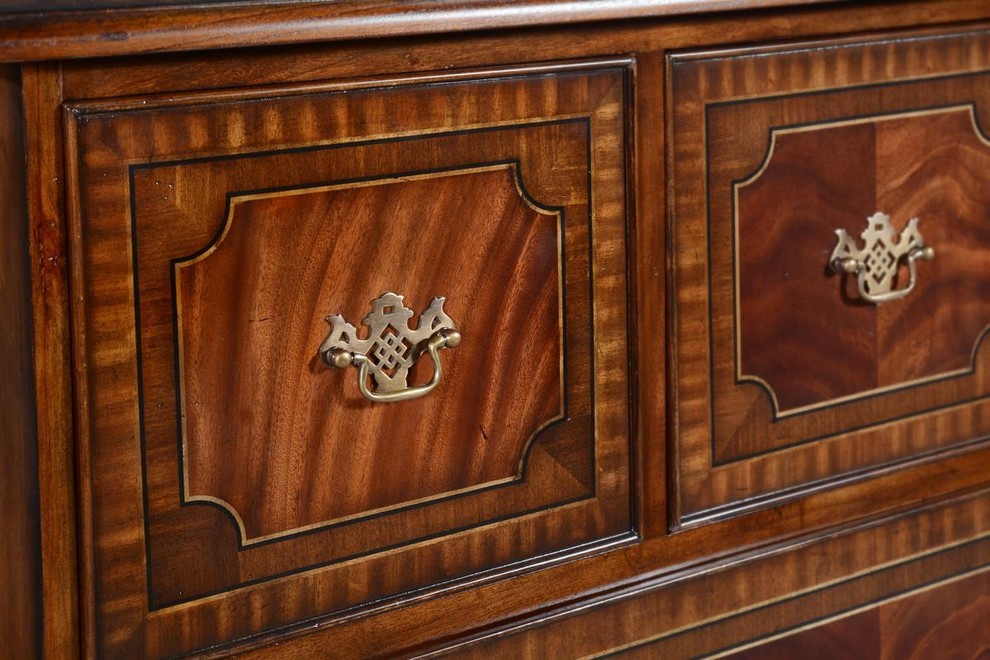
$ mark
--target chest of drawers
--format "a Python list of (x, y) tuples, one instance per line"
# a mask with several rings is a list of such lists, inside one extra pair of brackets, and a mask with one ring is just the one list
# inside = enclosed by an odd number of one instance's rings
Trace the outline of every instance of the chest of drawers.
[(862, 3), (758, 2), (444, 2), (420, 3), (52, 3), (46, 8), (13, 6), (0, 16), (3, 218), (0, 222), (0, 347), (6, 366), (0, 389), (0, 506), (8, 538), (0, 548), (1, 633), (11, 657), (402, 656), (570, 657), (614, 653), (659, 657), (839, 647), (874, 657), (931, 652), (917, 633), (951, 635), (963, 653), (988, 647), (990, 549), (990, 372), (983, 340), (990, 323), (990, 7), (980, 1)]

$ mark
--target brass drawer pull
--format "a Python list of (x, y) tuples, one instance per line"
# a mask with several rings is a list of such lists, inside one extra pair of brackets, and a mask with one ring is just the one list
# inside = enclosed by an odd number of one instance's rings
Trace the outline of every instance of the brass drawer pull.
[[(460, 345), (461, 337), (452, 320), (443, 312), (444, 297), (435, 298), (421, 315), (416, 330), (409, 329), (408, 320), (414, 313), (403, 304), (403, 296), (388, 292), (372, 301), (372, 312), (362, 320), (371, 329), (366, 339), (358, 339), (355, 327), (338, 315), (328, 316), (326, 320), (331, 324), (331, 331), (320, 346), (319, 353), (325, 363), (334, 368), (358, 367), (358, 384), (361, 394), (368, 400), (387, 403), (413, 399), (427, 394), (439, 384), (443, 374), (438, 352), (441, 348), (452, 348)], [(433, 363), (433, 376), (427, 385), (409, 387), (407, 380), (409, 371), (424, 353), (429, 353)], [(375, 390), (368, 389), (368, 375), (375, 380)]]
[[(903, 298), (914, 289), (916, 282), (916, 260), (933, 260), (934, 248), (924, 245), (924, 240), (917, 228), (918, 219), (913, 217), (898, 238), (891, 225), (889, 216), (879, 212), (868, 218), (868, 227), (860, 234), (865, 246), (857, 248), (856, 241), (843, 229), (835, 230), (839, 240), (829, 260), (832, 270), (837, 273), (856, 274), (859, 294), (864, 300), (877, 304)], [(902, 289), (892, 290), (895, 277), (904, 258), (909, 269), (909, 282)]]

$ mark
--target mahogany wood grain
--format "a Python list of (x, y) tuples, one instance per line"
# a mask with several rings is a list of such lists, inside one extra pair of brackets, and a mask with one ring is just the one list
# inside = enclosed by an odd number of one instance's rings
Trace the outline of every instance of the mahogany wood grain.
[[(635, 163), (633, 189), (639, 202), (631, 204), (633, 229), (631, 242), (633, 282), (635, 289), (630, 308), (633, 318), (631, 327), (636, 343), (635, 359), (630, 362), (630, 375), (634, 390), (636, 428), (633, 437), (637, 438), (638, 529), (644, 538), (661, 537), (667, 533), (666, 489), (670, 451), (667, 442), (668, 414), (667, 360), (670, 350), (666, 301), (667, 272), (665, 260), (666, 248), (665, 189), (652, 183), (666, 178), (663, 133), (649, 128), (663, 124), (664, 102), (663, 90), (664, 70), (660, 57), (643, 57), (636, 61), (636, 88), (639, 101), (635, 104), (636, 120), (633, 131)], [(643, 95), (648, 95), (652, 102), (645, 102)]]
[[(440, 604), (431, 601), (408, 603), (400, 612), (373, 611), (361, 619), (315, 622), (285, 630), (277, 638), (286, 657), (306, 657), (332, 641), (354, 649), (354, 655), (394, 655), (456, 643), (471, 644), (477, 640), (521, 634), (514, 644), (542, 644), (543, 625), (554, 627), (587, 604), (585, 615), (559, 629), (546, 644), (559, 644), (565, 656), (572, 636), (576, 644), (594, 636), (598, 640), (581, 654), (627, 645), (725, 613), (761, 602), (754, 585), (779, 593), (801, 592), (814, 585), (936, 548), (961, 543), (987, 532), (985, 489), (948, 504), (943, 500), (951, 497), (950, 481), (964, 473), (977, 480), (990, 464), (985, 454), (980, 465), (963, 456), (943, 466), (930, 463), (913, 472), (892, 475), (854, 485), (850, 498), (839, 498), (829, 490), (714, 524), (687, 529), (659, 540), (616, 549), (605, 556), (582, 559), (472, 590), (444, 595), (443, 621), (424, 627), (423, 622)], [(270, 637), (219, 648), (218, 655), (236, 650), (270, 653)], [(835, 520), (850, 520), (867, 510), (898, 502), (902, 504), (871, 520), (836, 527)], [(675, 590), (655, 594), (656, 606), (643, 609), (636, 603), (621, 605), (628, 598), (667, 586)], [(929, 492), (940, 505), (919, 507), (938, 515), (918, 514), (917, 493), (937, 483), (943, 486)], [(741, 570), (736, 582), (714, 575), (704, 588), (692, 581), (733, 565)], [(746, 571), (751, 561), (766, 555), (766, 573)], [(727, 641), (751, 640), (755, 632), (745, 625)], [(703, 632), (695, 642), (701, 650), (713, 649)], [(903, 589), (912, 586), (917, 575), (909, 570), (904, 576)], [(766, 630), (779, 631), (777, 618), (770, 615)], [(706, 609), (680, 611), (682, 600)], [(821, 604), (821, 617), (835, 611), (833, 604)], [(626, 621), (621, 631), (600, 622)], [(807, 554), (784, 560), (801, 547)], [(797, 611), (795, 622), (805, 622), (809, 617)], [(857, 533), (874, 526), (878, 535)], [(714, 596), (698, 599), (694, 589)], [(598, 601), (610, 607), (596, 609)], [(969, 566), (983, 565), (979, 558)], [(670, 619), (671, 610), (682, 613)]]
[[(828, 277), (825, 267), (810, 269), (791, 262), (776, 274), (780, 282), (786, 272), (788, 279), (778, 289), (789, 290), (793, 284), (796, 293), (809, 302), (807, 307), (788, 305), (787, 310), (807, 310), (804, 321), (774, 321), (772, 314), (761, 320), (759, 314), (773, 308), (772, 302), (765, 302), (762, 310), (755, 307), (750, 315), (758, 323), (776, 324), (782, 333), (794, 328), (793, 334), (782, 334), (789, 339), (773, 338), (776, 353), (808, 361), (808, 375), (802, 378), (804, 391), (828, 392), (818, 375), (834, 371), (867, 374), (874, 372), (872, 385), (866, 384), (867, 390), (848, 395), (848, 401), (812, 399), (817, 407), (795, 408), (776, 413), (769, 397), (774, 393), (766, 386), (759, 388), (743, 375), (740, 379), (731, 372), (734, 350), (745, 356), (747, 346), (740, 342), (737, 349), (729, 338), (721, 334), (714, 339), (715, 355), (721, 366), (719, 392), (723, 394), (722, 403), (717, 405), (714, 430), (717, 461), (730, 461), (795, 444), (806, 438), (821, 438), (849, 429), (854, 429), (975, 398), (985, 391), (985, 370), (981, 368), (982, 331), (986, 323), (971, 296), (953, 296), (955, 282), (966, 281), (968, 292), (981, 281), (983, 266), (969, 256), (962, 270), (958, 270), (961, 242), (967, 244), (973, 241), (971, 226), (981, 227), (980, 219), (984, 214), (980, 201), (985, 186), (965, 174), (958, 180), (970, 186), (968, 190), (960, 190), (955, 180), (933, 176), (932, 169), (946, 168), (944, 160), (935, 158), (928, 162), (926, 177), (932, 185), (903, 191), (897, 196), (911, 199), (915, 208), (922, 206), (934, 225), (929, 232), (933, 239), (942, 243), (949, 254), (940, 264), (926, 263), (919, 267), (919, 294), (936, 287), (935, 297), (923, 296), (883, 305), (875, 323), (869, 322), (870, 306), (861, 304), (851, 278)], [(902, 379), (918, 375), (917, 358), (903, 358), (905, 344), (899, 340), (902, 335), (917, 343), (918, 334), (901, 327), (908, 324), (908, 319), (929, 332), (936, 330), (934, 317), (948, 317), (957, 321), (943, 344), (951, 347), (943, 350), (939, 368), (930, 370), (927, 378), (894, 382), (883, 375), (891, 370), (887, 365), (909, 365), (899, 368)], [(961, 157), (985, 152), (980, 137), (974, 134), (968, 111), (943, 115), (958, 125), (951, 133), (958, 135), (960, 127), (967, 138), (958, 138), (967, 146), (958, 152)], [(798, 252), (819, 265), (826, 261), (834, 243), (832, 231), (821, 226), (816, 230), (794, 232), (806, 240), (809, 235), (832, 235), (823, 243)], [(713, 325), (728, 330), (731, 319), (731, 304), (725, 295), (726, 304), (715, 308)], [(940, 101), (955, 98), (972, 98), (964, 83), (961, 96), (954, 97), (949, 89), (935, 89), (928, 92)], [(874, 341), (872, 352), (881, 356), (869, 362), (858, 362), (869, 357), (854, 349), (868, 341)], [(730, 265), (719, 256), (713, 256), (713, 273), (726, 277)], [(823, 287), (826, 281), (834, 287), (844, 283), (839, 302), (828, 298)], [(823, 343), (838, 353), (853, 353), (829, 360), (814, 351)], [(833, 322), (853, 328), (843, 340), (831, 342), (836, 330)], [(932, 124), (929, 143), (938, 141), (946, 127)], [(834, 211), (827, 214), (847, 215), (850, 210), (837, 201)], [(831, 321), (822, 324), (822, 317), (812, 310), (817, 307), (833, 317)], [(958, 193), (947, 197), (944, 186), (937, 183), (951, 181), (950, 189)], [(725, 207), (713, 196), (713, 209), (723, 212)], [(924, 351), (930, 349), (937, 355), (930, 338), (926, 338)], [(840, 200), (856, 199), (856, 195), (844, 197), (837, 192), (832, 198)], [(890, 165), (878, 163), (877, 178)], [(777, 288), (758, 295), (773, 298)], [(940, 300), (941, 310), (932, 309), (934, 298)], [(818, 294), (811, 299), (807, 284), (811, 285)], [(849, 379), (854, 391), (859, 385), (854, 376)], [(882, 387), (893, 388), (900, 387), (887, 396)], [(728, 385), (730, 378), (741, 380), (740, 385)], [(927, 96), (922, 93), (922, 102), (910, 101), (919, 105), (926, 103)], [(817, 341), (802, 340), (801, 336), (821, 338)], [(956, 302), (954, 306), (947, 305), (950, 294)], [(753, 145), (757, 140), (755, 132), (749, 134)], [(745, 329), (747, 322), (740, 317), (739, 326)], [(886, 319), (899, 317), (903, 320), (892, 323)], [(764, 331), (762, 343), (771, 342)], [(785, 253), (793, 255), (796, 249), (789, 247)], [(868, 329), (872, 326), (876, 328), (876, 338)], [(981, 98), (978, 85), (972, 92)], [(895, 202), (887, 198), (888, 206), (894, 206)], [(841, 106), (836, 103), (835, 110), (841, 113)], [(946, 378), (945, 374), (954, 374), (957, 378)], [(927, 270), (929, 276), (926, 284), (924, 274)], [(857, 330), (865, 322), (866, 330)], [(921, 198), (914, 193), (924, 191)], [(777, 309), (783, 304), (778, 298)], [(882, 202), (878, 198), (871, 206)], [(799, 329), (809, 333), (802, 336)], [(945, 352), (955, 357), (944, 357)]]
[(826, 658), (853, 660), (878, 660), (881, 656), (881, 635), (878, 609), (874, 608), (820, 625), (815, 626), (807, 630), (764, 643), (758, 643), (751, 647), (725, 656), (734, 660), (793, 660), (799, 658)]
[(911, 596), (886, 603), (879, 608), (880, 635), (882, 646), (881, 657), (885, 660), (940, 657), (947, 658), (985, 658), (990, 654), (990, 572), (985, 570), (978, 575), (926, 590)]
[[(831, 249), (835, 230), (840, 225), (858, 239), (867, 217), (880, 210), (875, 193), (877, 185), (876, 124), (867, 122), (832, 129), (825, 123), (815, 130), (773, 135), (767, 160), (753, 176), (732, 185), (736, 199), (734, 260), (736, 264), (736, 380), (761, 383), (778, 414), (877, 389), (880, 361), (893, 351), (877, 334), (877, 318), (882, 308), (861, 300), (852, 277), (833, 277), (820, 253)], [(902, 154), (904, 158), (924, 157), (928, 152)], [(915, 337), (913, 326), (904, 330)], [(926, 267), (921, 275), (931, 276)], [(968, 364), (970, 350), (963, 357)]]
[[(990, 208), (990, 147), (975, 123), (972, 105), (924, 110), (909, 116), (896, 115), (776, 132), (765, 169), (735, 186), (738, 277), (738, 369), (742, 380), (755, 375), (770, 389), (781, 415), (871, 393), (973, 372), (973, 358), (990, 324), (990, 312), (979, 293), (990, 283), (990, 225), (986, 208)], [(858, 239), (874, 211), (887, 213), (897, 233), (914, 217), (927, 246), (937, 247), (937, 261), (919, 264), (915, 290), (904, 299), (878, 305), (862, 300), (852, 276), (841, 278), (826, 270), (821, 254), (832, 246), (825, 237), (839, 227)], [(907, 286), (907, 267), (901, 268), (896, 288)]]
[[(715, 43), (711, 36), (717, 33), (719, 45), (826, 37), (838, 42), (849, 41), (848, 33), (910, 28), (915, 35), (944, 34), (946, 23), (987, 20), (984, 0), (910, 0), (896, 3), (896, 11), (852, 3), (775, 13), (773, 21), (739, 20), (738, 12), (668, 19), (661, 22), (644, 21), (620, 22), (607, 26), (548, 27), (540, 30), (494, 30), (475, 34), (458, 32), (443, 35), (442, 39), (389, 38), (267, 49), (226, 50), (63, 61), (65, 99), (77, 99), (159, 94), (175, 98), (177, 93), (213, 88), (233, 89), (370, 76), (380, 80), (381, 71), (428, 74), (474, 67), (540, 65), (544, 62), (633, 53), (642, 61), (663, 57), (663, 53)], [(653, 108), (660, 87), (638, 88), (636, 93)]]
[[(448, 35), (441, 41), (397, 39), (260, 52), (214, 53), (161, 57), (133, 58), (66, 64), (66, 88), (68, 96), (109, 96), (135, 92), (170, 92), (169, 97), (182, 97), (174, 93), (201, 87), (267, 85), (289, 80), (320, 86), (330, 71), (342, 76), (368, 76), (383, 70), (419, 71), (491, 64), (490, 52), (513, 54), (517, 61), (580, 57), (589, 52), (614, 52), (620, 42), (623, 52), (638, 51), (635, 111), (643, 116), (636, 129), (637, 215), (648, 220), (637, 224), (637, 232), (649, 232), (651, 240), (634, 241), (634, 249), (644, 256), (647, 265), (634, 269), (633, 275), (646, 292), (633, 309), (655, 322), (639, 324), (641, 351), (636, 362), (647, 379), (639, 390), (643, 480), (643, 529), (664, 530), (663, 456), (667, 445), (657, 440), (665, 433), (657, 418), (667, 409), (658, 397), (663, 395), (662, 381), (649, 371), (648, 363), (662, 364), (655, 335), (659, 320), (675, 318), (661, 312), (665, 293), (646, 277), (663, 278), (661, 228), (653, 219), (663, 212), (658, 197), (664, 191), (652, 183), (658, 180), (658, 157), (664, 150), (657, 111), (662, 105), (662, 83), (650, 72), (665, 48), (682, 48), (708, 42), (717, 33), (721, 43), (821, 35), (985, 18), (985, 8), (977, 4), (942, 2), (937, 7), (923, 3), (898, 3), (895, 11), (877, 11), (875, 7), (857, 6), (806, 8), (799, 12), (777, 12), (773, 22), (737, 20), (736, 15), (708, 16), (702, 21), (674, 19), (660, 23), (617, 24), (604, 31), (598, 28), (542, 29), (537, 40), (530, 32), (498, 32), (474, 35)], [(910, 75), (909, 60), (890, 60), (898, 75)], [(945, 29), (912, 32), (917, 36), (945, 34)]]
[[(964, 278), (970, 292), (982, 282), (984, 267), (968, 248), (984, 230), (986, 185), (967, 163), (986, 154), (984, 140), (968, 116), (971, 105), (978, 124), (987, 116), (984, 49), (986, 31), (835, 46), (822, 44), (677, 56), (669, 60), (673, 99), (674, 231), (679, 448), (678, 502), (673, 507), (684, 523), (732, 513), (735, 501), (757, 506), (756, 498), (825, 486), (833, 480), (986, 437), (986, 350), (973, 354), (974, 372), (964, 369), (987, 321), (976, 296), (961, 296), (953, 307), (948, 298)], [(886, 203), (897, 217), (911, 217), (904, 203), (930, 218), (932, 240), (946, 244), (946, 264), (920, 263), (917, 301), (894, 303), (873, 322), (874, 310), (855, 301), (849, 281), (844, 292), (825, 269), (836, 240), (834, 215), (855, 217), (848, 232)], [(865, 388), (864, 396), (804, 410), (792, 406)], [(771, 385), (757, 384), (736, 362), (749, 351)], [(787, 374), (792, 394), (777, 394), (782, 412), (778, 414), (771, 399), (774, 373)], [(879, 394), (871, 389), (924, 375), (932, 379)], [(930, 348), (929, 364), (899, 357), (914, 342), (922, 355)], [(910, 62), (931, 62), (925, 79), (913, 80)], [(931, 135), (905, 143), (897, 134), (923, 127)], [(780, 166), (769, 153), (773, 129), (779, 131)], [(960, 162), (953, 176), (940, 176), (947, 162)], [(925, 114), (933, 107), (959, 106), (959, 111)], [(936, 330), (950, 336), (935, 350)], [(734, 215), (734, 191), (739, 195), (739, 226)], [(912, 156), (891, 155), (891, 149), (911, 149)], [(917, 169), (926, 185), (904, 173)], [(904, 328), (917, 316), (919, 331)], [(955, 378), (933, 377), (956, 369)], [(936, 298), (947, 312), (931, 309)]]
[[(564, 422), (564, 365), (576, 363), (562, 354), (562, 258), (558, 245), (560, 211), (541, 210), (526, 201), (513, 164), (318, 187), (232, 197), (223, 237), (196, 258), (173, 260), (182, 393), (183, 442), (187, 500), (218, 498), (238, 517), (245, 544), (276, 535), (524, 478), (530, 440), (543, 444), (544, 427), (552, 423), (576, 424), (585, 405), (571, 398), (569, 419)], [(401, 292), (417, 326), (418, 315), (436, 295), (446, 297), (444, 308), (467, 341), (442, 354), (444, 379), (433, 395), (390, 406), (366, 401), (357, 390), (355, 369), (332, 372), (313, 353), (329, 330), (322, 317), (332, 310), (367, 332), (361, 320), (380, 291)], [(139, 196), (171, 190), (157, 169), (134, 179)], [(426, 355), (416, 367), (419, 385), (433, 374)], [(573, 463), (568, 469), (589, 488), (589, 470)], [(568, 143), (582, 146), (584, 126), (577, 125)], [(406, 469), (401, 479), (380, 479), (398, 464)], [(167, 239), (153, 234), (147, 240), (160, 247)]]
[[(696, 12), (700, 9), (715, 11), (723, 8), (724, 3), (719, 1), (694, 0), (638, 2), (619, 0), (606, 7), (597, 2), (586, 0), (542, 0), (526, 3), (525, 9), (532, 14), (528, 21), (557, 22), (564, 18), (574, 21), (628, 16), (632, 17)], [(204, 9), (209, 5), (222, 3), (228, 8), (257, 9), (259, 5), (291, 5), (293, 0), (36, 0), (3, 0), (0, 6), (3, 12), (12, 16), (46, 14), (49, 21), (60, 12), (106, 12), (116, 10), (121, 13), (145, 7), (171, 7), (191, 9)], [(474, 3), (461, 0), (443, 0), (433, 6), (451, 11), (482, 14), (492, 23), (502, 17), (499, 13), (519, 7), (520, 3), (502, 0)], [(392, 0), (384, 2), (352, 2), (348, 13), (355, 18), (374, 15), (388, 16), (401, 12), (413, 15), (424, 6)], [(799, 4), (801, 0), (756, 0), (748, 4), (750, 8), (775, 7)], [(546, 14), (550, 12), (563, 13), (568, 8), (573, 15), (565, 17)], [(499, 22), (492, 27), (506, 27), (506, 22)], [(333, 7), (338, 13), (345, 13), (342, 7)], [(812, 5), (826, 0), (812, 0)]]
[[(337, 2), (312, 2), (304, 3), (251, 1), (223, 2), (221, 8), (185, 0), (156, 0), (154, 8), (141, 7), (139, 2), (124, 0), (85, 1), (57, 0), (34, 4), (36, 11), (26, 12), (18, 0), (13, 12), (0, 13), (0, 61), (20, 61), (252, 46), (428, 34), (447, 32), (536, 26), (634, 18), (649, 18), (738, 8), (739, 0), (545, 0), (522, 2), (518, 0), (486, 0), (480, 3), (467, 0), (350, 0), (345, 4)], [(838, 0), (747, 0), (750, 8), (827, 3)]]
[[(566, 657), (612, 655), (648, 658), (695, 657), (731, 650), (769, 636), (876, 604), (923, 587), (982, 570), (990, 560), (990, 543), (984, 534), (979, 540), (942, 547), (928, 534), (941, 535), (947, 530), (936, 528), (958, 518), (933, 511), (934, 519), (909, 514), (892, 523), (861, 525), (810, 543), (798, 542), (765, 548), (748, 557), (742, 554), (702, 567), (687, 567), (631, 585), (618, 587), (596, 598), (562, 604), (530, 618), (481, 631), (456, 642), (419, 648), (397, 645), (384, 647), (381, 655), (431, 651), (441, 657)], [(302, 657), (320, 647), (321, 634), (295, 640), (277, 649), (275, 657)], [(914, 539), (908, 545), (917, 548), (928, 547), (910, 560), (887, 561), (907, 537)], [(338, 640), (359, 642), (347, 628), (332, 631)], [(373, 646), (355, 650), (355, 656), (371, 653)], [(410, 622), (401, 621), (399, 631), (405, 633)], [(855, 572), (855, 565), (872, 567)], [(243, 657), (262, 657), (260, 652)]]
[(45, 607), (44, 626), (44, 656), (63, 657), (90, 652), (79, 629), (89, 621), (91, 586), (87, 579), (89, 562), (77, 555), (77, 531), (85, 536), (86, 516), (77, 510), (77, 485), (85, 484), (89, 463), (77, 462), (74, 425), (82, 420), (74, 415), (69, 341), (70, 327), (69, 301), (70, 295), (68, 233), (64, 201), (63, 147), (61, 137), (61, 71), (59, 65), (47, 63), (22, 66), (25, 145), (24, 166), (26, 173), (31, 234), (29, 251), (32, 277), (34, 371), (37, 413), (38, 467), (41, 506), (40, 523), (43, 556), (42, 589)]
[(986, 657), (990, 651), (990, 574), (985, 569), (911, 590), (907, 595), (887, 600), (876, 606), (845, 617), (839, 618), (763, 643), (756, 642), (748, 648), (725, 656), (737, 660), (761, 658), (861, 658), (865, 660), (890, 660), (914, 658), (956, 658), (960, 660)]
[(4, 603), (0, 637), (8, 643), (5, 650), (20, 656), (66, 657), (79, 652), (71, 393), (68, 363), (67, 283), (64, 226), (60, 205), (59, 87), (57, 67), (41, 65), (3, 68), (2, 202), (5, 213), (0, 225), (2, 250), (0, 351), (5, 369), (0, 384), (0, 468), (3, 472), (0, 498), (4, 532), (0, 570)]
[[(454, 25), (429, 25), (423, 14), (394, 14), (413, 30), (446, 32), (429, 38), (399, 38), (405, 28), (380, 15), (383, 38), (294, 46), (74, 61), (25, 69), (35, 306), (35, 341), (42, 352), (34, 367), (50, 384), (38, 400), (39, 426), (50, 429), (40, 447), (42, 545), (48, 547), (43, 575), (46, 612), (44, 644), (65, 644), (48, 657), (74, 656), (75, 530), (67, 513), (78, 496), (83, 656), (111, 647), (133, 655), (179, 654), (195, 648), (214, 656), (285, 657), (408, 655), (435, 652), (577, 655), (614, 652), (679, 657), (727, 650), (897, 593), (987, 565), (987, 480), (990, 452), (981, 446), (950, 448), (934, 461), (923, 452), (931, 437), (973, 437), (980, 422), (946, 415), (906, 432), (879, 427), (851, 449), (830, 444), (819, 456), (803, 452), (793, 466), (768, 459), (728, 478), (716, 469), (712, 484), (724, 501), (795, 479), (809, 486), (798, 496), (785, 490), (712, 515), (710, 524), (679, 528), (681, 481), (710, 468), (710, 455), (689, 455), (679, 439), (708, 420), (680, 407), (686, 394), (704, 411), (704, 390), (681, 352), (708, 328), (688, 320), (672, 294), (692, 271), (673, 259), (684, 225), (672, 202), (693, 184), (676, 171), (678, 136), (697, 130), (665, 118), (664, 107), (677, 101), (663, 67), (669, 50), (770, 41), (828, 38), (811, 46), (802, 75), (825, 88), (874, 82), (878, 74), (912, 78), (920, 71), (976, 70), (985, 41), (970, 39), (965, 47), (948, 46), (944, 35), (978, 29), (980, 25), (915, 29), (990, 19), (984, 0), (852, 3), (579, 25), (453, 33)], [(245, 154), (311, 142), (300, 124), (325, 125), (324, 136), (350, 134), (318, 112), (272, 114), (240, 125), (230, 107), (282, 103), (285, 95), (345, 93), (372, 96), (419, 81), (446, 90), (476, 86), (478, 78), (534, 77), (551, 89), (563, 68), (541, 63), (616, 56), (627, 77), (596, 111), (594, 199), (603, 206), (595, 236), (602, 264), (617, 250), (628, 258), (628, 273), (594, 273), (624, 284), (601, 289), (603, 299), (628, 299), (629, 342), (603, 346), (608, 365), (630, 363), (630, 378), (598, 381), (632, 413), (623, 424), (601, 426), (598, 438), (619, 455), (603, 485), (623, 474), (629, 489), (598, 515), (575, 509), (505, 521), (399, 548), (328, 566), (151, 611), (149, 605), (187, 586), (243, 584), (270, 569), (340, 550), (320, 543), (245, 559), (229, 517), (201, 506), (184, 506), (182, 516), (159, 515), (179, 501), (174, 414), (170, 441), (151, 448), (150, 481), (142, 473), (136, 358), (134, 248), (127, 221), (130, 180), (119, 173), (123, 163)], [(272, 6), (253, 14), (198, 6), (185, 22), (153, 23), (158, 10), (100, 16), (61, 15), (46, 27), (20, 31), (24, 57), (84, 56), (340, 37), (345, 29), (375, 29), (360, 2)], [(438, 106), (418, 127), (474, 123), (471, 107), (511, 120), (532, 116), (522, 96), (493, 105), (467, 95)], [(73, 226), (73, 345), (77, 379), (76, 436), (68, 400), (68, 344), (64, 218), (59, 198), (66, 173)], [(76, 138), (139, 114), (152, 119), (126, 136), (104, 135), (112, 148), (89, 151), (92, 199), (79, 197)], [(157, 285), (139, 300), (151, 313), (142, 317), (143, 349), (159, 357), (172, 340), (160, 331), (171, 314)], [(871, 473), (811, 483), (807, 475), (836, 473), (832, 460), (869, 462), (868, 452), (901, 452), (905, 461), (880, 465)], [(758, 50), (727, 77), (771, 87), (788, 77)], [(191, 221), (214, 201), (188, 197), (163, 200), (148, 225)], [(862, 60), (822, 61), (823, 46), (862, 41), (866, 32), (880, 44)], [(378, 106), (369, 123), (415, 124), (413, 104)], [(585, 530), (607, 528), (606, 517), (641, 531), (642, 541), (623, 533), (581, 546)], [(191, 191), (230, 181), (215, 170), (184, 166)], [(57, 114), (64, 97), (79, 114), (66, 113), (69, 172), (63, 173)], [(556, 15), (501, 14), (491, 28), (531, 20), (569, 22), (559, 6)], [(160, 387), (143, 407), (165, 432), (165, 413), (155, 411), (175, 393)], [(768, 134), (732, 136), (759, 165)], [(271, 168), (257, 176), (297, 184), (308, 168)], [(143, 362), (145, 381), (166, 382), (168, 358)], [(143, 564), (176, 566), (153, 591)], [(391, 524), (358, 534), (369, 547), (396, 531)], [(550, 172), (558, 165), (535, 148), (530, 172)], [(567, 113), (571, 89), (535, 114)], [(143, 496), (147, 485), (158, 493), (147, 501), (157, 528), (143, 529)], [(611, 19), (633, 14), (631, 3), (600, 3)], [(176, 255), (186, 256), (209, 242), (214, 234), (204, 230)], [(87, 265), (87, 248), (101, 243), (103, 263)], [(93, 300), (115, 310), (90, 323)], [(943, 44), (927, 50), (892, 44), (913, 40)], [(371, 594), (386, 597), (356, 608), (339, 610)], [(522, 173), (535, 198), (553, 200), (530, 183), (534, 174)], [(147, 258), (156, 252), (147, 232), (139, 232)], [(412, 148), (393, 158), (433, 158)], [(458, 573), (471, 562), (499, 569)], [(397, 534), (425, 521), (404, 517)], [(460, 514), (432, 514), (439, 526)], [(347, 10), (370, 23), (350, 25)], [(618, 328), (617, 318), (600, 318), (603, 327)], [(154, 535), (153, 558), (142, 544)], [(507, 512), (518, 502), (493, 502)], [(801, 111), (820, 121), (812, 104)], [(210, 216), (218, 229), (223, 208)], [(632, 455), (635, 472), (620, 463)]]
[(4, 648), (1, 652), (24, 657), (37, 657), (42, 651), (41, 543), (39, 521), (38, 457), (32, 352), (32, 306), (30, 272), (27, 248), (29, 231), (24, 170), (20, 164), (24, 155), (23, 116), (20, 97), (20, 74), (17, 66), (0, 67), (0, 188), (0, 310), (0, 354), (5, 372), (0, 380), (0, 526), (0, 635)]
[[(86, 451), (93, 461), (94, 550), (97, 569), (97, 633), (103, 652), (172, 655), (427, 586), (566, 550), (631, 540), (623, 133), (625, 84), (623, 62), (567, 66), (550, 74), (315, 94), (285, 94), (229, 103), (206, 96), (196, 105), (98, 103), (67, 108), (73, 219), (82, 236), (79, 259), (86, 370), (80, 398), (91, 419)], [(444, 294), (465, 341), (442, 355), (449, 376), (429, 398), (384, 409), (357, 396), (353, 373), (329, 371), (315, 355), (330, 311), (358, 320), (372, 298), (387, 289), (408, 293), (409, 304), (422, 309), (432, 295)], [(196, 500), (220, 495), (231, 500), (226, 511)], [(189, 258), (213, 242), (217, 249), (195, 263)], [(284, 332), (269, 337), (257, 325), (263, 320)], [(565, 420), (539, 430), (561, 412), (563, 378)], [(184, 461), (190, 461), (188, 495), (183, 490)], [(191, 407), (179, 417), (179, 391)]]

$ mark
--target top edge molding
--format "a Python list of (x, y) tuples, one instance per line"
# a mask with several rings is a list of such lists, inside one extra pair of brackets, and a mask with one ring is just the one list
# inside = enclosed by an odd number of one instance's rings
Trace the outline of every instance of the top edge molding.
[(504, 28), (516, 28), (658, 17), (790, 6), (833, 4), (850, 0), (335, 0), (240, 0), (209, 0), (194, 2), (183, 0), (0, 0), (0, 61), (33, 61), (171, 52), (369, 38), (407, 36)]

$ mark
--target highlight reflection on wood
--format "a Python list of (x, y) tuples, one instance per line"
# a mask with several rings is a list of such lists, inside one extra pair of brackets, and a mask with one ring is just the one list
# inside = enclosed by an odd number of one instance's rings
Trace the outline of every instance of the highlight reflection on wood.
[[(219, 498), (243, 521), (245, 542), (520, 476), (528, 439), (562, 413), (559, 212), (540, 211), (521, 197), (512, 165), (232, 198), (226, 234), (207, 253), (176, 265), (182, 360), (187, 500)], [(412, 309), (423, 309), (434, 295), (447, 296), (446, 307), (467, 339), (455, 351), (446, 351), (443, 385), (425, 398), (393, 405), (374, 404), (361, 398), (352, 371), (332, 371), (316, 357), (329, 312), (345, 312), (348, 318), (362, 319), (371, 300), (385, 290), (401, 291)], [(375, 478), (399, 465), (404, 467), (401, 478)], [(518, 256), (512, 259), (485, 259), (495, 251)], [(431, 367), (419, 368), (419, 381), (429, 380)]]

